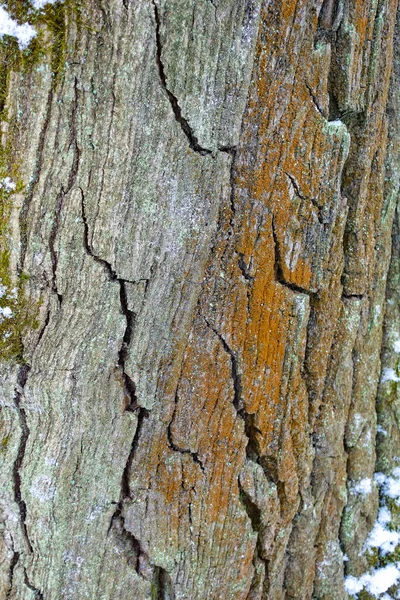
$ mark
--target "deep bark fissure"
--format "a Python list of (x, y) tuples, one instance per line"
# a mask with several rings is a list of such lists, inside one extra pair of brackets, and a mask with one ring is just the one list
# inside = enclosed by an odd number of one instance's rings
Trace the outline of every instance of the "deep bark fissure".
[(198, 465), (203, 473), (205, 470), (204, 465), (199, 456), (197, 452), (194, 452), (189, 449), (182, 448), (173, 441), (172, 426), (176, 412), (178, 401), (178, 391), (176, 391), (175, 396), (175, 403), (173, 413), (170, 421), (167, 428), (167, 438), (169, 447), (173, 450), (182, 454), (186, 454), (190, 455), (194, 463)]
[(124, 385), (124, 389), (128, 400), (125, 410), (130, 411), (136, 411), (139, 407), (136, 394), (136, 385), (134, 382), (126, 372), (126, 362), (131, 341), (136, 317), (135, 313), (128, 308), (128, 303), (126, 289), (126, 284), (124, 280), (118, 279), (120, 286), (120, 299), (122, 311), (126, 319), (126, 328), (124, 334), (123, 339), (119, 353), (118, 364), (121, 370)]
[(215, 151), (201, 146), (198, 139), (188, 121), (183, 115), (181, 107), (176, 96), (172, 93), (168, 87), (165, 67), (162, 58), (163, 49), (161, 39), (161, 21), (159, 11), (155, 0), (152, 0), (156, 27), (155, 29), (156, 47), (156, 59), (160, 81), (163, 89), (166, 94), (172, 109), (175, 119), (188, 141), (190, 148), (194, 151), (203, 156), (209, 155), (214, 156), (216, 151), (224, 152), (233, 156), (236, 150), (236, 146), (219, 146)]
[(27, 419), (25, 410), (21, 405), (22, 394), (26, 383), (30, 368), (28, 365), (22, 365), (19, 371), (17, 380), (18, 386), (15, 390), (14, 402), (18, 413), (21, 430), (21, 436), (17, 456), (13, 466), (14, 499), (19, 509), (20, 520), (22, 532), (28, 548), (31, 553), (34, 552), (28, 535), (26, 523), (26, 517), (27, 513), (26, 504), (22, 497), (21, 484), (21, 479), (20, 470), (24, 460), (27, 442), (29, 437), (30, 431), (27, 423)]
[(274, 264), (275, 280), (280, 284), (291, 290), (294, 293), (306, 295), (312, 298), (318, 294), (318, 291), (312, 291), (304, 288), (294, 283), (289, 282), (285, 279), (281, 265), (282, 264), (282, 260), (279, 243), (276, 232), (274, 221), (272, 217), (272, 233), (274, 244)]
[(125, 520), (123, 514), (124, 503), (131, 498), (130, 484), (129, 481), (131, 468), (139, 442), (139, 439), (142, 431), (144, 419), (149, 417), (149, 413), (146, 409), (139, 407), (137, 415), (137, 421), (136, 428), (127, 460), (124, 467), (121, 479), (121, 484), (120, 499), (112, 516), (108, 530), (108, 533), (115, 526), (119, 535), (123, 535), (126, 540), (129, 544), (134, 552), (136, 557), (135, 565), (135, 569), (138, 574), (142, 576), (140, 570), (140, 559), (141, 555), (148, 556), (143, 550), (139, 540), (125, 526)]
[[(269, 584), (268, 571), (269, 565), (269, 561), (262, 556), (261, 541), (260, 534), (261, 536), (262, 522), (262, 512), (261, 510), (244, 489), (240, 482), (239, 477), (238, 480), (239, 498), (248, 518), (249, 518), (253, 533), (257, 535), (257, 539), (253, 559), (253, 565), (256, 558), (264, 564), (265, 571), (263, 587), (264, 593), (268, 593)], [(256, 570), (254, 576), (257, 577)]]
[(238, 481), (239, 491), (239, 497), (243, 505), (250, 520), (253, 532), (258, 535), (261, 529), (262, 515), (260, 508), (257, 506), (247, 493)]
[(35, 350), (38, 348), (39, 344), (43, 337), (46, 329), (49, 324), (50, 320), (50, 306), (48, 306), (46, 313), (45, 319), (43, 325), (40, 329), (38, 337), (35, 346)]
[(5, 599), (7, 600), (9, 599), (13, 588), (14, 572), (16, 566), (18, 562), (20, 557), (20, 553), (14, 550), (13, 555), (10, 562), (9, 571), (9, 584)]
[(134, 565), (133, 565), (136, 572), (139, 576), (143, 577), (140, 568), (141, 557), (144, 556), (147, 558), (147, 554), (143, 550), (139, 541), (125, 526), (125, 520), (122, 514), (122, 505), (119, 503), (116, 510), (113, 515), (110, 524), (108, 532), (113, 528), (120, 537), (123, 538), (130, 549), (130, 551), (135, 557)]
[(238, 261), (238, 265), (242, 275), (246, 282), (251, 283), (253, 282), (254, 278), (249, 272), (249, 268), (244, 259), (244, 254), (242, 253), (238, 253), (239, 258)]
[(167, 571), (160, 566), (156, 566), (154, 570), (154, 585), (156, 594), (155, 599), (158, 600), (175, 600), (175, 595), (171, 578)]
[(289, 173), (285, 171), (285, 175), (287, 176), (290, 181), (292, 185), (296, 195), (302, 200), (306, 202), (308, 201), (313, 205), (317, 212), (316, 213), (318, 220), (321, 225), (324, 225), (324, 221), (321, 212), (321, 208), (318, 204), (316, 199), (306, 195), (301, 192), (299, 185), (295, 178)]
[(57, 296), (61, 308), (63, 298), (57, 288), (57, 278), (58, 256), (55, 247), (55, 243), (59, 227), (61, 215), (65, 198), (72, 188), (76, 180), (79, 167), (80, 155), (80, 150), (77, 141), (76, 118), (79, 98), (78, 87), (78, 81), (75, 76), (74, 85), (74, 102), (72, 107), (71, 120), (71, 137), (69, 149), (72, 146), (74, 150), (74, 155), (71, 168), (68, 177), (66, 190), (62, 185), (56, 199), (56, 205), (53, 226), (49, 238), (49, 245), (52, 267), (52, 290)]
[(318, 29), (333, 34), (338, 30), (342, 20), (343, 16), (344, 4), (344, 0), (324, 0), (320, 11), (318, 23)]
[(234, 397), (232, 403), (237, 413), (239, 414), (241, 410), (242, 404), (242, 386), (241, 377), (239, 371), (238, 363), (236, 355), (223, 337), (208, 321), (204, 316), (204, 320), (209, 329), (217, 336), (221, 343), (224, 349), (230, 358), (231, 366), (231, 376), (233, 384), (234, 392)]
[(28, 575), (26, 570), (24, 567), (24, 582), (27, 587), (35, 594), (35, 599), (38, 600), (43, 600), (43, 596), (42, 592), (31, 583), (28, 577)]
[(230, 147), (232, 148), (224, 147), (226, 148), (221, 150), (230, 154), (231, 156), (231, 160), (229, 176), (230, 186), (230, 193), (229, 198), (230, 202), (231, 216), (230, 220), (231, 232), (233, 232), (236, 215), (235, 192), (236, 194), (235, 183), (235, 171), (236, 165), (237, 147)]
[(125, 467), (123, 473), (121, 483), (122, 502), (131, 497), (130, 490), (129, 480), (130, 474), (131, 466), (133, 462), (139, 443), (140, 436), (143, 428), (144, 420), (149, 417), (149, 412), (147, 409), (140, 407), (137, 412), (137, 424), (135, 434), (132, 441), (131, 447)]
[[(306, 82), (305, 83), (306, 88), (315, 107), (320, 114), (324, 119), (328, 120), (329, 115), (326, 114), (321, 107), (317, 99), (312, 90), (311, 86)], [(287, 173), (286, 174), (289, 176)]]
[(362, 300), (367, 296), (364, 294), (350, 294), (342, 292), (342, 299), (353, 300)]
[(84, 192), (82, 188), (80, 188), (81, 194), (81, 214), (83, 223), (84, 235), (84, 248), (87, 254), (103, 267), (109, 276), (110, 280), (117, 281), (118, 279), (117, 275), (112, 266), (109, 262), (101, 258), (94, 253), (90, 244), (89, 239), (89, 228), (86, 214), (85, 197)]
[(162, 59), (161, 26), (161, 21), (158, 9), (155, 0), (152, 0), (156, 26), (155, 32), (156, 36), (156, 58), (160, 81), (172, 108), (175, 119), (180, 126), (188, 141), (190, 148), (201, 155), (211, 155), (212, 151), (201, 146), (188, 121), (183, 117), (181, 108), (175, 95), (168, 89), (165, 68)]
[(81, 213), (84, 231), (84, 246), (86, 253), (98, 263), (103, 266), (111, 281), (117, 282), (120, 288), (120, 301), (121, 311), (126, 320), (126, 326), (118, 355), (118, 364), (123, 380), (124, 389), (127, 399), (125, 411), (137, 411), (140, 407), (136, 394), (136, 385), (132, 378), (126, 372), (126, 363), (128, 356), (129, 348), (132, 338), (135, 322), (136, 315), (128, 306), (128, 301), (126, 287), (126, 283), (133, 283), (118, 277), (111, 264), (94, 253), (89, 242), (89, 228), (87, 220), (85, 204), (85, 196), (82, 188), (80, 188), (81, 194)]
[(234, 395), (232, 403), (237, 415), (244, 422), (244, 432), (247, 438), (246, 452), (249, 458), (258, 462), (260, 458), (258, 450), (258, 446), (255, 433), (261, 433), (259, 429), (254, 425), (254, 414), (248, 413), (243, 406), (243, 391), (241, 375), (240, 376), (239, 367), (236, 355), (224, 338), (208, 321), (205, 317), (203, 317), (207, 326), (218, 338), (224, 350), (230, 358), (231, 370), (231, 378), (233, 383)]

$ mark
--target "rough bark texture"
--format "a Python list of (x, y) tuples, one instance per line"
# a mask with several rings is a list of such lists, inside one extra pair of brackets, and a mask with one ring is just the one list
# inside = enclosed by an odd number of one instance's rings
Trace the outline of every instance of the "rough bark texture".
[(344, 599), (344, 572), (359, 576), (368, 566), (361, 550), (378, 512), (378, 489), (363, 495), (355, 491), (356, 484), (379, 469), (389, 473), (400, 456), (400, 391), (392, 380), (379, 385), (381, 367), (397, 368), (393, 344), (400, 336), (400, 230), (399, 179), (400, 71), (396, 26), (397, 0), (84, 0), (82, 5), (67, 3), (63, 9), (63, 49), (55, 70), (54, 49), (47, 45), (36, 63), (11, 68), (4, 48), (2, 58), (6, 66), (2, 138), (10, 171), (17, 168), (22, 184), (13, 192), (6, 237), (14, 283), (25, 274), (24, 292), (40, 326), (22, 329), (22, 351), (2, 363), (1, 399), (0, 598), (14, 600), (92, 600)]

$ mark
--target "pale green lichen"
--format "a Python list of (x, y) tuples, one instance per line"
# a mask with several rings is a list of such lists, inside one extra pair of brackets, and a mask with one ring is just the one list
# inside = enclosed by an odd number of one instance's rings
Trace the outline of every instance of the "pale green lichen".
[[(13, 200), (16, 195), (23, 193), (24, 187), (18, 169), (15, 145), (14, 124), (11, 119), (7, 128), (7, 134), (2, 136), (2, 143), (0, 147), (0, 355), (2, 359), (23, 361), (23, 336), (26, 331), (37, 327), (38, 303), (30, 304), (25, 293), (27, 276), (22, 273), (11, 273), (10, 234), (10, 222)], [(65, 66), (67, 45), (67, 23), (72, 12), (79, 31), (79, 25), (82, 21), (79, 0), (67, 0), (46, 5), (40, 10), (34, 10), (28, 0), (9, 0), (4, 5), (11, 17), (19, 23), (28, 23), (36, 28), (37, 34), (26, 49), (20, 49), (16, 38), (5, 35), (0, 39), (0, 119), (3, 123), (8, 121), (7, 102), (12, 71), (27, 75), (42, 62), (48, 62), (53, 75), (53, 85), (56, 86)], [(1, 185), (3, 180), (13, 181), (12, 187)], [(24, 223), (20, 235), (24, 234)]]

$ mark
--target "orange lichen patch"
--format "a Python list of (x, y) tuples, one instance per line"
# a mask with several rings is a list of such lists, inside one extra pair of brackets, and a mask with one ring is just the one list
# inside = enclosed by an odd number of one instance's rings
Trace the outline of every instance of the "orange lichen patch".
[[(170, 437), (161, 440), (158, 458), (146, 459), (146, 464), (155, 459), (157, 466), (156, 476), (152, 478), (150, 496), (170, 508), (167, 521), (162, 517), (160, 540), (167, 526), (169, 541), (174, 552), (179, 548), (179, 536), (183, 540), (192, 539), (189, 547), (193, 549), (192, 567), (200, 572), (218, 570), (221, 564), (237, 563), (240, 555), (241, 572), (238, 576), (237, 586), (239, 591), (251, 567), (255, 539), (250, 533), (249, 521), (239, 502), (237, 483), (240, 470), (244, 460), (246, 441), (243, 422), (238, 417), (233, 405), (234, 388), (231, 376), (231, 359), (218, 335), (199, 314), (196, 320), (186, 348), (173, 416), (169, 427)], [(220, 594), (224, 588), (224, 581), (218, 577)], [(159, 543), (157, 534), (153, 543), (156, 551)], [(153, 514), (166, 515), (159, 507)], [(237, 529), (238, 533), (232, 536), (232, 528)], [(203, 489), (201, 494), (196, 493), (197, 488)], [(211, 585), (212, 579), (203, 585)], [(172, 448), (164, 449), (172, 443)]]
[(191, 334), (185, 355), (179, 384), (176, 397), (176, 404), (171, 429), (172, 437), (176, 445), (199, 453), (199, 457), (204, 461), (213, 460), (212, 440), (217, 439), (231, 428), (231, 419), (227, 420), (220, 424), (225, 404), (231, 405), (234, 393), (231, 377), (231, 366), (228, 356), (216, 334), (207, 325), (204, 318), (199, 317), (197, 322), (195, 331)]

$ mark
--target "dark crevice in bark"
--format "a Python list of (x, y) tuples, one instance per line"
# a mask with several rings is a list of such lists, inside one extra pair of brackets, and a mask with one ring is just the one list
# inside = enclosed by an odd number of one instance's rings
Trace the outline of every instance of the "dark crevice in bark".
[(238, 265), (243, 277), (247, 282), (252, 283), (254, 279), (254, 278), (249, 272), (249, 268), (246, 264), (245, 259), (244, 261), (244, 256), (242, 253), (238, 253), (239, 258), (238, 261)]
[(86, 253), (98, 263), (103, 266), (109, 277), (113, 281), (118, 281), (117, 275), (110, 263), (96, 255), (93, 251), (90, 244), (89, 239), (89, 229), (86, 215), (85, 198), (84, 193), (82, 188), (80, 188), (81, 194), (81, 208), (82, 218), (84, 230), (84, 246)]
[(138, 446), (141, 433), (143, 428), (144, 420), (149, 417), (149, 412), (147, 409), (140, 407), (136, 413), (137, 415), (137, 425), (134, 437), (132, 441), (130, 452), (123, 472), (121, 483), (122, 503), (127, 499), (131, 497), (130, 490), (129, 480), (131, 468)]
[(330, 32), (335, 33), (338, 29), (341, 23), (343, 16), (344, 0), (324, 0), (319, 14), (318, 27), (319, 31)]
[(212, 150), (201, 147), (197, 138), (187, 120), (183, 117), (181, 107), (180, 107), (177, 99), (167, 87), (167, 79), (164, 66), (162, 59), (161, 26), (161, 22), (159, 12), (155, 0), (152, 0), (154, 11), (156, 27), (156, 57), (159, 75), (162, 86), (168, 98), (176, 120), (180, 126), (183, 132), (188, 140), (190, 148), (203, 156), (212, 154)]
[[(125, 366), (133, 333), (136, 316), (134, 312), (129, 309), (126, 287), (126, 283), (138, 283), (128, 281), (118, 277), (111, 264), (107, 261), (94, 254), (89, 242), (89, 229), (86, 214), (84, 191), (80, 187), (81, 195), (81, 211), (84, 230), (84, 247), (87, 254), (103, 267), (111, 280), (117, 282), (120, 287), (120, 300), (121, 310), (126, 320), (126, 326), (118, 356), (118, 364), (123, 378), (124, 390), (127, 400), (125, 410), (133, 412), (141, 409), (136, 395), (136, 384), (129, 375), (125, 372)], [(146, 289), (149, 280), (142, 280), (146, 282)]]
[(342, 293), (342, 299), (357, 300), (362, 300), (365, 298), (365, 294), (354, 294)]
[(39, 332), (39, 333), (35, 346), (35, 351), (39, 344), (42, 339), (46, 329), (50, 321), (50, 307), (48, 307), (46, 314), (45, 320)]
[(167, 571), (161, 567), (156, 566), (154, 570), (154, 584), (153, 582), (155, 593), (154, 598), (157, 600), (175, 600), (175, 595), (171, 578)]
[[(232, 147), (229, 152), (231, 159), (229, 178), (230, 191), (229, 198), (231, 215), (229, 219), (229, 224), (230, 226), (227, 233), (227, 239), (233, 234), (235, 223), (236, 215), (235, 192), (235, 182), (236, 172), (235, 174), (236, 163), (237, 149), (236, 147)], [(225, 151), (228, 152), (227, 148), (221, 151)]]
[(285, 171), (285, 175), (287, 176), (291, 183), (294, 189), (295, 193), (301, 200), (311, 202), (317, 212), (317, 217), (320, 224), (324, 226), (324, 221), (321, 214), (321, 208), (315, 199), (311, 197), (304, 195), (300, 190), (299, 185), (295, 178), (289, 173)]
[(221, 334), (213, 327), (204, 316), (204, 320), (207, 325), (214, 333), (219, 339), (224, 349), (230, 358), (231, 366), (231, 375), (233, 383), (234, 391), (234, 397), (232, 403), (235, 409), (238, 414), (241, 409), (242, 405), (242, 387), (241, 376), (239, 372), (237, 359), (236, 355), (227, 343)]
[(67, 195), (70, 191), (75, 183), (79, 167), (80, 155), (80, 150), (77, 142), (76, 119), (79, 98), (78, 87), (78, 81), (75, 76), (74, 85), (74, 100), (71, 117), (71, 138), (69, 148), (73, 147), (74, 152), (74, 156), (67, 183), (66, 190), (62, 185), (56, 200), (56, 206), (53, 226), (49, 238), (49, 244), (52, 266), (52, 290), (57, 296), (61, 308), (63, 296), (58, 292), (57, 285), (57, 275), (58, 257), (55, 248), (55, 242), (58, 231), (64, 200)]
[(187, 454), (191, 456), (195, 464), (199, 465), (199, 466), (203, 473), (205, 470), (204, 465), (199, 456), (197, 452), (194, 452), (189, 449), (185, 449), (181, 447), (174, 443), (173, 439), (172, 428), (171, 429), (174, 419), (178, 402), (178, 391), (176, 391), (175, 396), (175, 404), (173, 412), (170, 423), (168, 425), (167, 430), (167, 434), (168, 446), (173, 450), (182, 454)]
[(41, 591), (34, 586), (33, 586), (29, 580), (26, 569), (24, 569), (24, 582), (27, 587), (35, 594), (35, 599), (38, 600), (43, 600), (43, 595)]
[(281, 266), (282, 260), (280, 252), (279, 241), (278, 241), (274, 223), (274, 219), (272, 219), (272, 234), (274, 242), (275, 280), (280, 284), (291, 290), (292, 292), (301, 294), (306, 295), (312, 298), (318, 294), (318, 291), (311, 291), (300, 286), (294, 283), (286, 281)]
[(328, 120), (329, 116), (323, 110), (319, 104), (319, 103), (317, 99), (312, 90), (311, 86), (306, 82), (305, 81), (305, 85), (307, 89), (311, 99), (318, 112), (319, 112), (324, 119)]
[(14, 551), (13, 555), (10, 562), (9, 571), (9, 585), (5, 598), (7, 600), (9, 599), (13, 589), (14, 571), (17, 564), (19, 560), (20, 556), (19, 552)]
[[(260, 538), (262, 527), (262, 513), (260, 509), (244, 489), (241, 484), (239, 478), (238, 480), (239, 498), (250, 521), (252, 530), (257, 536), (257, 540), (253, 558), (253, 565), (256, 559), (257, 559), (264, 564), (265, 570), (264, 582), (263, 587), (267, 598), (269, 583), (268, 571), (269, 569), (269, 561), (262, 557), (261, 538)], [(253, 581), (258, 577), (256, 570), (255, 570)]]
[(232, 404), (235, 409), (238, 416), (244, 422), (244, 430), (247, 440), (246, 452), (248, 457), (256, 462), (260, 459), (258, 450), (257, 435), (262, 433), (254, 424), (255, 415), (246, 412), (243, 406), (242, 393), (243, 395), (242, 381), (236, 355), (223, 337), (208, 321), (204, 316), (203, 318), (208, 328), (216, 335), (230, 359), (231, 367), (231, 375), (234, 391), (234, 396)]
[(142, 550), (139, 540), (129, 531), (125, 528), (125, 520), (123, 514), (124, 503), (131, 498), (130, 484), (129, 481), (131, 468), (135, 455), (138, 446), (139, 440), (143, 426), (144, 419), (149, 417), (149, 412), (143, 408), (139, 408), (137, 415), (137, 423), (129, 454), (123, 471), (121, 481), (121, 486), (120, 499), (112, 516), (108, 530), (108, 534), (113, 527), (119, 535), (124, 538), (136, 557), (134, 566), (137, 573), (141, 576), (140, 567), (140, 560), (142, 555), (147, 557), (146, 553)]
[[(152, 0), (154, 11), (155, 21), (156, 27), (155, 31), (156, 37), (156, 58), (159, 76), (162, 87), (166, 94), (170, 103), (175, 119), (186, 137), (188, 141), (190, 148), (194, 151), (203, 156), (211, 155), (215, 157), (215, 151), (202, 147), (199, 143), (198, 139), (188, 121), (183, 115), (177, 98), (169, 89), (167, 85), (167, 78), (165, 68), (162, 59), (161, 26), (161, 21), (159, 11), (155, 0)], [(219, 146), (216, 150), (229, 154), (234, 157), (236, 150), (236, 146)]]
[(253, 532), (259, 534), (261, 527), (261, 511), (257, 505), (253, 501), (238, 481), (239, 489), (239, 497), (243, 505), (250, 520)]
[(28, 427), (25, 409), (21, 407), (22, 393), (26, 383), (30, 368), (27, 364), (21, 366), (18, 375), (18, 386), (15, 390), (15, 396), (14, 398), (15, 406), (18, 412), (21, 431), (21, 436), (17, 456), (13, 466), (14, 499), (19, 508), (20, 519), (22, 532), (28, 548), (32, 554), (33, 550), (28, 534), (26, 524), (26, 504), (22, 497), (21, 486), (21, 478), (20, 471), (25, 455), (26, 447), (30, 432)]
[(143, 550), (139, 541), (125, 526), (125, 520), (122, 514), (121, 508), (119, 505), (113, 516), (110, 524), (109, 531), (113, 528), (118, 536), (125, 542), (127, 552), (130, 556), (130, 562), (138, 575), (143, 576), (140, 569), (141, 559), (144, 556), (147, 560), (147, 555)]
[(122, 311), (126, 319), (126, 327), (121, 347), (119, 353), (118, 364), (121, 370), (124, 384), (124, 390), (128, 400), (128, 402), (125, 408), (126, 411), (135, 411), (139, 409), (139, 406), (136, 395), (136, 386), (134, 382), (125, 371), (125, 365), (128, 354), (129, 346), (131, 342), (136, 315), (128, 307), (126, 288), (126, 284), (124, 280), (119, 279), (120, 289), (120, 299)]
[(233, 147), (229, 149), (226, 146), (223, 150), (222, 148), (221, 151), (227, 152), (231, 155), (230, 176), (229, 174), (230, 182), (230, 206), (232, 215), (230, 221), (231, 232), (233, 232), (235, 218), (236, 218), (235, 192), (235, 170), (236, 164), (237, 148)]
[(52, 268), (52, 290), (56, 295), (58, 299), (59, 305), (61, 307), (63, 299), (57, 288), (57, 279), (56, 279), (58, 260), (57, 253), (55, 249), (55, 241), (59, 226), (60, 213), (62, 208), (63, 201), (65, 194), (62, 187), (56, 199), (56, 209), (54, 221), (52, 230), (49, 239), (49, 245), (51, 258)]

